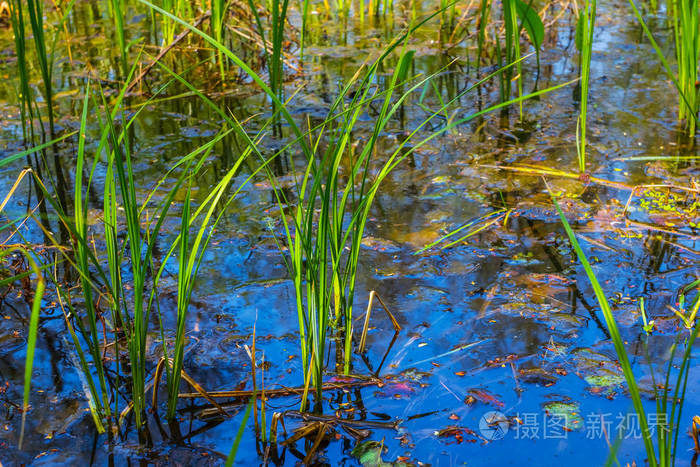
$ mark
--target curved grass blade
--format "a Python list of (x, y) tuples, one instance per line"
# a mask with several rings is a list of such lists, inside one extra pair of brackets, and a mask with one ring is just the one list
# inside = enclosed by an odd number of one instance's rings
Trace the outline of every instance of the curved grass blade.
[(22, 417), (19, 442), (17, 447), (22, 448), (27, 413), (29, 409), (29, 399), (31, 387), (32, 372), (37, 339), (38, 326), (41, 303), (45, 289), (46, 283), (41, 271), (37, 263), (29, 251), (22, 247), (16, 249), (25, 256), (30, 266), (36, 277), (36, 286), (32, 303), (29, 327), (28, 331), (26, 356), (25, 360), (24, 383), (23, 398)]
[[(571, 227), (556, 199), (550, 191), (554, 205), (575, 252), (585, 271), (594, 291), (596, 298), (603, 313), (606, 324), (614, 345), (620, 365), (624, 373), (635, 410), (638, 415), (641, 433), (650, 433), (645, 412), (636, 379), (621, 335), (605, 294), (585, 254), (581, 248)], [(656, 452), (650, 436), (643, 436), (648, 461), (650, 466), (654, 467), (658, 466)]]

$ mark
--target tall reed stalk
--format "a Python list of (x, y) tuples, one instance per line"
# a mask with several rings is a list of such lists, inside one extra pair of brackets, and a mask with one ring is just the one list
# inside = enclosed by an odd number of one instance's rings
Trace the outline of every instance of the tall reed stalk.
[[(344, 20), (348, 18), (352, 2), (352, 0), (335, 0), (335, 15), (340, 18)], [(363, 8), (363, 3), (361, 0), (358, 7)]]
[(689, 136), (694, 137), (698, 127), (698, 114), (700, 110), (700, 86), (697, 86), (700, 70), (700, 28), (699, 5), (697, 0), (670, 0), (671, 19), (673, 26), (677, 66), (677, 73), (673, 71), (669, 63), (648, 27), (641, 13), (633, 0), (628, 0), (634, 13), (663, 66), (664, 70), (669, 78), (674, 84), (679, 95), (679, 119), (684, 122), (685, 128)]
[[(228, 3), (226, 0), (212, 0), (211, 9), (211, 21), (213, 37), (219, 42), (223, 44), (223, 39), (225, 27), (225, 22)], [(221, 79), (225, 80), (225, 62), (220, 51), (216, 51), (216, 57), (217, 55), (220, 71)]]
[[(44, 4), (43, 0), (27, 0), (27, 10), (29, 17), (36, 50), (36, 57), (38, 66), (42, 77), (44, 97), (47, 109), (47, 114), (49, 125), (49, 129), (51, 137), (55, 136), (53, 100), (53, 88), (52, 79), (54, 59), (54, 47), (49, 51), (47, 44), (44, 27), (44, 13), (43, 8)], [(17, 11), (22, 11), (19, 7)]]
[[(300, 49), (299, 53), (300, 59), (303, 65), (304, 52), (304, 48), (306, 44), (309, 13), (309, 6), (310, 0), (301, 0), (301, 8), (300, 8), (302, 23), (300, 32), (300, 36), (299, 43)], [(362, 5), (360, 7), (362, 10)]]
[(491, 0), (480, 0), (480, 4), (478, 24), (477, 47), (477, 68), (480, 69), (484, 48), (486, 44), (487, 30), (491, 14)]
[(679, 92), (683, 97), (679, 97), (679, 119), (684, 122), (685, 128), (690, 135), (694, 135), (697, 127), (697, 118), (700, 107), (700, 86), (698, 86), (700, 58), (700, 8), (697, 0), (670, 0), (671, 10), (671, 19), (673, 26)]
[(455, 15), (456, 1), (450, 0), (440, 0), (440, 4), (439, 7), (441, 12), (440, 31), (440, 39), (443, 41), (450, 37), (456, 25), (455, 22), (456, 18)]
[(32, 107), (33, 102), (30, 81), (29, 61), (28, 61), (25, 38), (25, 24), (23, 6), (24, 2), (21, 0), (12, 0), (10, 4), (10, 19), (12, 27), (15, 44), (15, 51), (17, 58), (17, 66), (19, 85), (18, 96), (22, 126), (23, 138), (25, 142), (33, 141), (34, 137), (33, 123), (34, 117)]
[(265, 28), (255, 0), (248, 0), (249, 7), (255, 19), (258, 32), (262, 41), (265, 54), (269, 81), (268, 80), (270, 90), (278, 99), (272, 101), (272, 106), (273, 114), (279, 114), (278, 107), (278, 101), (284, 101), (284, 73), (283, 50), (289, 0), (271, 0), (266, 3), (268, 8), (268, 15), (269, 38), (266, 38)]
[(590, 74), (590, 69), (597, 4), (596, 0), (584, 0), (583, 6), (579, 13), (576, 32), (576, 44), (580, 53), (580, 68), (581, 72), (580, 89), (580, 109), (577, 121), (577, 150), (579, 170), (583, 174), (586, 169), (587, 116)]
[[(518, 0), (502, 0), (505, 37), (503, 48), (497, 38), (496, 43), (499, 68), (505, 70), (500, 75), (501, 102), (509, 101), (512, 94), (511, 82), (516, 81), (518, 98), (523, 96), (523, 84), (520, 37), (523, 29), (527, 32), (529, 38), (534, 47), (539, 67), (539, 50), (542, 44), (544, 36), (544, 26), (538, 14), (532, 7), (532, 0), (528, 3)], [(523, 116), (523, 99), (519, 101), (519, 113), (521, 120)], [(486, 17), (482, 13), (481, 21), (485, 24)]]
[(128, 76), (129, 69), (127, 55), (127, 45), (124, 24), (124, 18), (126, 13), (125, 8), (125, 0), (111, 0), (112, 15), (115, 27), (115, 33), (117, 38), (118, 50), (120, 54), (120, 65), (121, 63), (123, 77)]

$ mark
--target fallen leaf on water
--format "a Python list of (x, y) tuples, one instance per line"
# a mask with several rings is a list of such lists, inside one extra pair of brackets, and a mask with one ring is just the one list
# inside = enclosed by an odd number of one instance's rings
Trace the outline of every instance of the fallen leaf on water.
[(401, 398), (402, 396), (414, 394), (415, 390), (411, 383), (403, 382), (398, 382), (396, 383), (389, 383), (385, 385), (382, 391), (375, 392), (375, 396), (382, 398)]
[(543, 368), (536, 367), (534, 368), (522, 368), (518, 371), (520, 380), (525, 383), (536, 384), (544, 387), (548, 387), (554, 385), (558, 381), (557, 377), (553, 375)]
[(504, 403), (495, 396), (487, 391), (482, 389), (471, 389), (468, 391), (468, 395), (464, 402), (468, 405), (473, 405), (477, 401), (482, 403), (491, 405), (498, 408), (504, 408)]
[[(476, 435), (474, 431), (470, 429), (464, 427), (452, 426), (447, 427), (434, 433), (439, 438), (452, 438), (455, 440), (447, 443), (450, 444), (455, 443), (460, 444), (463, 442), (476, 442)], [(470, 436), (472, 439), (465, 439), (465, 436)]]

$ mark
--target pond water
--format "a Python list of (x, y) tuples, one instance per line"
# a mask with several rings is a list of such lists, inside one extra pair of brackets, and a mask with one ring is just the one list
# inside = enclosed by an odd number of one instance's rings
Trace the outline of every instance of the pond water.
[[(370, 214), (359, 267), (355, 312), (360, 319), (371, 290), (377, 293), (403, 328), (397, 334), (378, 302), (374, 304), (365, 354), (353, 354), (351, 374), (377, 377), (373, 384), (352, 385), (335, 375), (334, 362), (328, 361), (326, 377), (341, 387), (324, 392), (323, 415), (353, 421), (333, 424), (309, 461), (314, 465), (570, 465), (603, 465), (619, 436), (619, 464), (646, 464), (642, 435), (605, 322), (585, 273), (570, 244), (542, 177), (496, 167), (530, 164), (576, 173), (577, 86), (571, 85), (526, 102), (522, 122), (515, 105), (506, 117), (497, 111), (449, 131), (416, 150), (384, 181)], [(699, 176), (697, 147), (681, 135), (676, 119), (677, 97), (626, 2), (612, 1), (599, 6), (591, 75), (588, 160), (589, 174), (610, 184), (575, 178), (547, 177), (610, 299), (654, 427), (660, 423), (651, 394), (668, 363), (670, 345), (687, 331), (667, 305), (676, 306), (679, 289), (699, 277), (698, 194), (677, 188), (638, 192), (624, 212), (635, 184), (661, 184), (692, 188)], [(2, 296), (0, 332), (0, 458), (2, 465), (223, 465), (244, 417), (246, 399), (233, 399), (226, 418), (203, 409), (211, 406), (201, 399), (182, 400), (177, 420), (168, 422), (149, 412), (145, 436), (126, 426), (114, 440), (96, 433), (61, 309), (48, 292), (42, 308), (24, 446), (18, 449), (29, 305), (18, 284)], [(266, 390), (303, 386), (294, 288), (273, 235), (282, 233), (271, 186), (264, 176), (256, 176), (233, 202), (218, 227), (197, 280), (188, 318), (185, 370), (207, 391), (252, 389), (250, 359), (244, 347), (255, 343)], [(290, 114), (300, 121), (323, 119), (341, 84), (404, 27), (410, 9), (400, 4), (395, 15), (362, 26), (354, 15), (346, 26), (321, 19), (311, 25), (302, 71), (286, 67)], [(177, 97), (148, 105), (131, 129), (134, 172), (143, 198), (178, 158), (214, 137), (222, 120), (197, 98), (174, 86), (165, 94)], [(71, 58), (63, 38), (59, 39), (54, 74), (59, 132), (77, 129), (86, 78), (99, 75), (112, 96), (119, 73), (110, 21), (101, 3), (77, 2), (69, 20)], [(422, 100), (416, 92), (379, 140), (378, 158), (392, 151), (407, 131), (416, 127), (442, 100), (451, 98), (478, 80), (473, 35), (448, 48), (437, 42), (437, 27), (430, 22), (408, 42), (416, 52), (412, 72), (430, 74), (444, 68)], [(525, 91), (566, 82), (578, 77), (578, 59), (573, 34), (575, 22), (566, 4), (548, 7), (539, 72), (533, 55), (524, 62)], [(15, 60), (11, 29), (1, 29), (0, 40), (0, 158), (20, 151), (22, 134), (16, 102)], [(196, 71), (194, 80), (217, 101), (255, 130), (271, 112), (267, 99), (248, 81), (223, 86)], [(298, 465), (312, 449), (316, 434), (286, 445), (266, 446), (256, 439), (252, 415), (246, 422), (236, 460), (238, 465)], [(693, 367), (689, 373), (677, 453), (678, 466), (692, 464), (691, 419), (699, 410), (700, 371)], [(214, 162), (197, 177), (193, 203), (201, 202), (238, 156), (235, 140), (227, 140), (216, 147)], [(419, 250), (454, 229), (505, 207), (513, 211), (468, 239), (445, 249)], [(273, 413), (283, 413), (288, 436), (301, 425), (298, 395), (271, 397), (266, 402), (268, 428)], [(498, 80), (461, 97), (454, 115), (463, 116), (498, 101)], [(150, 12), (132, 4), (126, 14), (130, 38), (153, 43)], [(177, 264), (163, 277), (160, 309), (173, 330)], [(37, 199), (27, 184), (21, 185), (1, 215), (4, 221), (20, 217)], [(60, 143), (60, 165), (69, 188), (75, 178), (76, 138)], [(3, 199), (26, 161), (0, 168)], [(662, 10), (652, 17), (654, 34), (672, 51)], [(165, 223), (162, 245), (172, 242), (180, 220), (175, 209)], [(161, 338), (154, 328), (148, 348), (152, 372), (161, 352)], [(282, 136), (268, 135), (260, 146), (272, 154), (288, 137), (286, 126)], [(366, 138), (377, 115), (363, 114), (355, 138)], [(642, 328), (639, 298), (657, 329), (648, 338)], [(27, 225), (22, 238), (37, 245), (45, 241), (40, 229)], [(88, 147), (94, 151), (99, 139), (99, 122), (89, 122)], [(182, 46), (183, 64), (201, 60), (194, 47)], [(91, 197), (91, 213), (99, 220), (103, 200)], [(638, 156), (683, 156), (672, 160), (636, 160)], [(252, 172), (249, 164), (236, 176), (236, 187)], [(494, 411), (502, 414), (501, 423), (484, 423)], [(154, 70), (148, 85), (168, 79)], [(298, 59), (298, 48), (290, 45), (289, 53)], [(58, 225), (49, 212), (49, 222), (58, 233)], [(296, 10), (289, 21), (300, 24)], [(144, 101), (138, 94), (128, 104)]]

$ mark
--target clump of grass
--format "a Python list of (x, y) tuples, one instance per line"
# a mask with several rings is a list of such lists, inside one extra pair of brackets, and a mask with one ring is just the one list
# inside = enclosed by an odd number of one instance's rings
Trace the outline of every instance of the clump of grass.
[(124, 25), (125, 7), (126, 6), (124, 0), (111, 0), (111, 10), (115, 28), (115, 34), (117, 39), (118, 49), (120, 56), (120, 62), (122, 69), (123, 77), (128, 76), (129, 69), (127, 55), (127, 45)]
[(694, 136), (698, 127), (698, 114), (700, 110), (700, 86), (697, 86), (700, 60), (700, 12), (697, 0), (684, 1), (673, 0), (669, 3), (671, 12), (670, 19), (673, 26), (677, 72), (674, 73), (666, 57), (654, 38), (637, 6), (633, 0), (628, 0), (647, 38), (650, 42), (663, 66), (667, 75), (675, 85), (679, 95), (679, 120), (683, 122), (685, 129), (690, 136)]
[[(184, 0), (163, 0), (162, 5), (163, 9), (175, 16), (187, 18), (192, 18), (192, 3)], [(162, 44), (163, 47), (173, 42), (175, 36), (176, 22), (167, 16), (162, 16), (161, 22)], [(214, 7), (216, 10), (217, 6)]]
[(20, 0), (12, 0), (9, 5), (10, 17), (15, 45), (15, 51), (17, 58), (17, 76), (19, 81), (18, 100), (22, 125), (23, 138), (26, 143), (34, 140), (34, 129), (33, 124), (34, 116), (32, 106), (33, 105), (32, 92), (30, 85), (30, 73), (25, 38), (25, 23), (23, 7), (24, 2)]
[[(170, 366), (167, 349), (164, 344), (164, 356), (168, 373), (168, 391), (169, 395), (167, 416), (171, 420), (175, 415), (183, 366), (187, 313), (196, 278), (207, 248), (213, 236), (215, 229), (225, 212), (226, 208), (241, 190), (242, 184), (226, 200), (225, 196), (230, 187), (234, 177), (241, 165), (252, 152), (249, 145), (222, 177), (193, 216), (191, 212), (191, 189), (187, 187), (181, 218), (181, 223), (178, 242), (178, 281), (177, 322), (175, 338), (173, 344), (173, 360)], [(196, 175), (205, 160), (201, 158), (191, 173)], [(190, 228), (196, 225), (194, 241), (190, 241)], [(214, 141), (218, 141), (231, 132), (230, 130), (220, 134)], [(165, 263), (164, 261), (156, 276), (161, 277)], [(206, 157), (214, 147), (212, 144), (206, 151)]]
[[(87, 118), (90, 107), (90, 89), (86, 88), (81, 120), (75, 173), (88, 173), (86, 184), (81, 176), (76, 177), (73, 199), (74, 215), (69, 215), (35, 175), (45, 197), (71, 235), (73, 256), (64, 257), (79, 274), (81, 305), (77, 304), (74, 295), (56, 283), (61, 305), (66, 309), (65, 320), (89, 394), (90, 408), (98, 431), (117, 428), (120, 418), (133, 411), (137, 428), (145, 422), (146, 393), (149, 364), (146, 345), (148, 334), (159, 330), (163, 340), (164, 357), (167, 363), (169, 396), (168, 417), (173, 418), (179, 389), (188, 304), (203, 256), (225, 207), (239, 191), (226, 195), (234, 176), (248, 153), (243, 153), (195, 211), (191, 213), (188, 189), (182, 213), (181, 231), (158, 267), (153, 255), (164, 222), (180, 188), (200, 170), (214, 148), (231, 130), (221, 132), (214, 138), (180, 159), (161, 180), (156, 188), (179, 170), (181, 174), (147, 218), (145, 212), (156, 190), (151, 191), (143, 202), (139, 202), (129, 146), (129, 129), (145, 105), (129, 119), (120, 111), (126, 85), (111, 108), (101, 95), (101, 103), (107, 114), (98, 114), (101, 125), (101, 137), (91, 164), (86, 146)], [(150, 324), (157, 298), (159, 281), (170, 256), (178, 249), (179, 253), (177, 324), (174, 334), (172, 364), (168, 354), (165, 328), (153, 329)], [(93, 178), (98, 169), (104, 172), (102, 233), (97, 232), (98, 227), (88, 228), (87, 212), (90, 192), (94, 191)], [(116, 357), (110, 365), (103, 359), (109, 330)], [(105, 249), (98, 251), (89, 239), (95, 235), (103, 239)], [(129, 396), (120, 408), (119, 393), (125, 383), (129, 388)], [(113, 122), (118, 115), (122, 123), (119, 130)], [(109, 156), (103, 164), (98, 156), (104, 152)], [(119, 364), (123, 355), (127, 356), (128, 366)], [(190, 230), (195, 225), (194, 241), (190, 242)], [(93, 107), (99, 109), (99, 101), (93, 99)], [(126, 235), (124, 241), (119, 234), (122, 228)], [(51, 233), (45, 231), (46, 235), (57, 244)], [(101, 307), (108, 308), (109, 316), (102, 311)]]
[[(51, 137), (55, 136), (53, 97), (53, 86), (52, 81), (54, 58), (55, 40), (50, 51), (47, 45), (47, 39), (45, 34), (44, 21), (43, 0), (28, 0), (26, 4), (36, 51), (36, 57), (42, 79), (44, 97), (46, 104), (49, 127)], [(15, 5), (19, 15), (21, 15), (21, 6)], [(21, 2), (17, 0), (17, 5)], [(20, 66), (26, 66), (26, 64)]]
[[(352, 349), (353, 325), (352, 314), (361, 242), (371, 206), (381, 183), (403, 158), (411, 152), (403, 149), (410, 137), (376, 168), (377, 175), (370, 177), (375, 145), (391, 119), (411, 92), (423, 85), (424, 81), (405, 92), (399, 91), (407, 79), (413, 54), (403, 49), (388, 85), (383, 92), (378, 92), (374, 84), (383, 62), (410, 34), (410, 30), (393, 42), (376, 61), (364, 69), (360, 69), (342, 89), (330, 109), (328, 117), (318, 126), (309, 129), (309, 144), (301, 147), (307, 162), (303, 174), (296, 174), (295, 200), (289, 199), (278, 183), (274, 174), (268, 170), (280, 210), (288, 252), (287, 265), (294, 284), (299, 327), (302, 363), (305, 385), (313, 385), (317, 398), (321, 397), (329, 328), (337, 330), (343, 344), (343, 369), (349, 371)], [(371, 102), (376, 100), (381, 101), (381, 108), (367, 141), (358, 149), (350, 142), (359, 118)], [(353, 88), (353, 97), (346, 103)]]
[[(512, 91), (512, 82), (515, 81), (517, 85), (517, 97), (523, 97), (523, 81), (521, 61), (521, 48), (520, 39), (523, 27), (534, 47), (539, 65), (539, 51), (544, 38), (544, 26), (539, 16), (530, 3), (526, 3), (521, 0), (504, 0), (502, 4), (505, 35), (503, 47), (498, 39), (496, 41), (498, 64), (504, 71), (500, 76), (501, 101), (505, 102), (511, 99)], [(523, 100), (519, 100), (519, 113), (521, 120), (523, 115)], [(482, 12), (481, 21), (485, 29), (486, 19)], [(479, 42), (483, 45), (482, 31), (480, 28), (479, 37)]]
[[(379, 183), (388, 173), (398, 154), (394, 154), (380, 169), (380, 175), (372, 182), (369, 176), (371, 156), (378, 138), (396, 109), (389, 106), (398, 84), (406, 80), (412, 53), (406, 53), (401, 57), (382, 100), (382, 107), (372, 134), (358, 154), (351, 144), (351, 137), (358, 119), (369, 101), (379, 63), (372, 65), (360, 81), (352, 103), (346, 108), (344, 101), (354, 82), (344, 87), (331, 109), (330, 115), (312, 137), (313, 154), (307, 160), (307, 166), (297, 187), (295, 207), (289, 210), (290, 201), (281, 190), (275, 189), (285, 229), (285, 237), (289, 250), (289, 269), (295, 286), (303, 367), (311, 370), (311, 380), (320, 398), (323, 369), (325, 365), (327, 334), (331, 321), (335, 327), (343, 326), (345, 370), (348, 371), (351, 352), (352, 332), (352, 310), (360, 245), (370, 206)], [(341, 172), (345, 166), (347, 182), (341, 184)], [(325, 151), (321, 149), (321, 141), (327, 138)], [(287, 215), (293, 219), (290, 225), (287, 221)]]
[[(343, 341), (343, 372), (349, 373), (352, 349), (355, 290), (362, 240), (373, 201), (383, 181), (406, 157), (437, 136), (486, 113), (568, 84), (561, 85), (501, 103), (460, 119), (450, 119), (448, 124), (421, 140), (417, 138), (423, 128), (436, 116), (441, 115), (464, 95), (504, 70), (493, 73), (445, 103), (416, 128), (381, 162), (373, 159), (377, 142), (410, 94), (421, 88), (436, 75), (425, 77), (410, 85), (408, 71), (414, 53), (403, 48), (391, 79), (381, 93), (373, 84), (384, 59), (410, 35), (410, 29), (400, 40), (388, 47), (384, 54), (361, 74), (361, 69), (341, 91), (324, 122), (310, 130), (311, 154), (303, 153), (307, 158), (303, 174), (295, 174), (296, 184), (295, 199), (288, 198), (272, 173), (268, 172), (276, 195), (284, 230), (284, 240), (289, 252), (287, 265), (294, 284), (299, 325), (302, 364), (306, 384), (312, 384), (318, 399), (321, 395), (329, 332), (332, 328)], [(382, 104), (368, 138), (362, 144), (352, 145), (351, 141), (358, 119), (370, 103), (377, 100)], [(354, 97), (346, 104), (349, 89), (354, 89)]]
[[(268, 8), (268, 23), (270, 34), (269, 40), (270, 46), (268, 48), (268, 40), (265, 33), (265, 28), (259, 11), (259, 7), (254, 0), (248, 0), (249, 6), (256, 22), (257, 28), (263, 44), (266, 58), (266, 63), (269, 80), (269, 88), (279, 101), (284, 101), (284, 74), (283, 49), (285, 34), (285, 29), (289, 4), (289, 0), (273, 0), (266, 3)], [(273, 113), (277, 113), (277, 102), (273, 99)]]
[(697, 127), (697, 119), (700, 108), (700, 86), (698, 86), (698, 73), (700, 61), (700, 9), (697, 0), (684, 1), (678, 0), (672, 0), (671, 18), (673, 26), (676, 57), (678, 86), (681, 96), (679, 104), (679, 119), (684, 121), (686, 129), (690, 135), (694, 135)]

